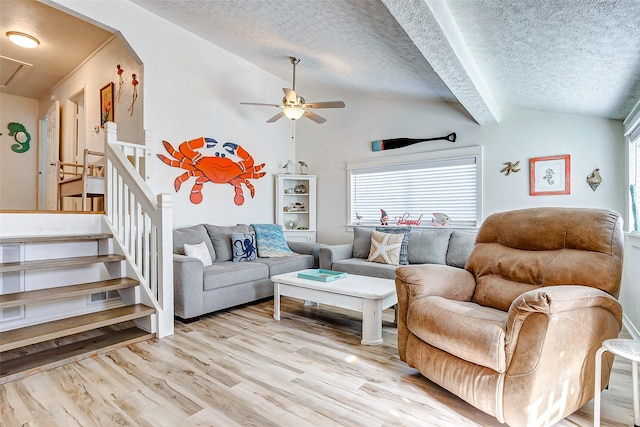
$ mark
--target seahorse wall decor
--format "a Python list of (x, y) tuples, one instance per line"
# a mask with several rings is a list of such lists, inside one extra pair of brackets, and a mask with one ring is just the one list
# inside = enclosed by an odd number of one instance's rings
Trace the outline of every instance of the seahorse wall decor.
[(11, 146), (12, 150), (17, 153), (23, 153), (29, 150), (31, 137), (24, 126), (21, 123), (12, 122), (7, 125), (7, 127), (9, 130), (9, 135), (14, 137), (16, 143)]

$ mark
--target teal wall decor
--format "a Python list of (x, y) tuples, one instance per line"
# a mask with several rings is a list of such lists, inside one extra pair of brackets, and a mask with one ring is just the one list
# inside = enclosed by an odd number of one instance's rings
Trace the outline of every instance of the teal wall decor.
[(634, 226), (633, 230), (634, 232), (638, 232), (640, 231), (639, 227), (638, 208), (636, 197), (636, 186), (632, 184), (630, 186), (631, 200), (632, 206), (633, 222)]
[(9, 135), (14, 137), (16, 143), (11, 146), (12, 150), (17, 153), (23, 153), (29, 150), (31, 137), (24, 126), (21, 123), (12, 122), (7, 125), (7, 127), (9, 130)]

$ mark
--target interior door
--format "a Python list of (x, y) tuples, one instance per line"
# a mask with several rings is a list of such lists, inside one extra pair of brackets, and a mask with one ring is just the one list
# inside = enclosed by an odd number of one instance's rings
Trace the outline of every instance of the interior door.
[(47, 166), (46, 173), (46, 210), (58, 210), (57, 183), (57, 162), (59, 158), (60, 114), (60, 106), (59, 101), (54, 101), (50, 107), (47, 114), (47, 126), (46, 149)]

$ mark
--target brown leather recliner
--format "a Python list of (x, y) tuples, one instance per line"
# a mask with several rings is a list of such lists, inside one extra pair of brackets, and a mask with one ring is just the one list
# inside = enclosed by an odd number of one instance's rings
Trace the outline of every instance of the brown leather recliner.
[[(622, 325), (622, 309), (616, 299), (619, 293), (623, 259), (622, 221), (618, 213), (607, 210), (559, 208), (532, 208), (490, 215), (481, 226), (473, 249), (464, 269), (440, 265), (407, 266), (397, 269), (396, 284), (398, 299), (398, 347), (400, 358), (428, 378), (483, 411), (512, 426), (545, 426), (553, 424), (581, 407), (593, 397), (595, 354), (603, 340), (617, 337)], [(613, 358), (611, 354), (603, 363), (602, 388), (608, 383)]]

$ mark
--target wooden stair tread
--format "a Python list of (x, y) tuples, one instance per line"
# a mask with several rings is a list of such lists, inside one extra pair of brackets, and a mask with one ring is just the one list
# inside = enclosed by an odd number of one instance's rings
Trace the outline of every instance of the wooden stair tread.
[(73, 234), (51, 235), (34, 235), (24, 236), (6, 237), (0, 238), (0, 245), (23, 243), (37, 243), (60, 242), (67, 242), (88, 241), (112, 238), (114, 236), (110, 233), (95, 233), (91, 234)]
[(111, 254), (109, 255), (100, 255), (77, 257), (50, 259), (37, 260), (5, 263), (0, 263), (0, 273), (15, 271), (22, 271), (38, 269), (55, 268), (82, 265), (105, 262), (123, 261), (125, 257), (121, 255)]
[(0, 295), (0, 309), (4, 309), (29, 304), (74, 298), (99, 292), (104, 292), (128, 288), (135, 286), (140, 282), (126, 277), (72, 285), (21, 292)]
[(155, 334), (149, 333), (133, 326), (132, 328), (115, 331), (111, 330), (103, 335), (48, 349), (9, 360), (3, 361), (0, 354), (0, 385), (27, 376), (88, 358), (97, 356), (128, 345), (154, 338)]
[(141, 304), (135, 304), (72, 317), (34, 325), (22, 328), (12, 330), (1, 333), (0, 352), (6, 351), (21, 347), (99, 328), (134, 319), (145, 317), (155, 313), (155, 309)]

